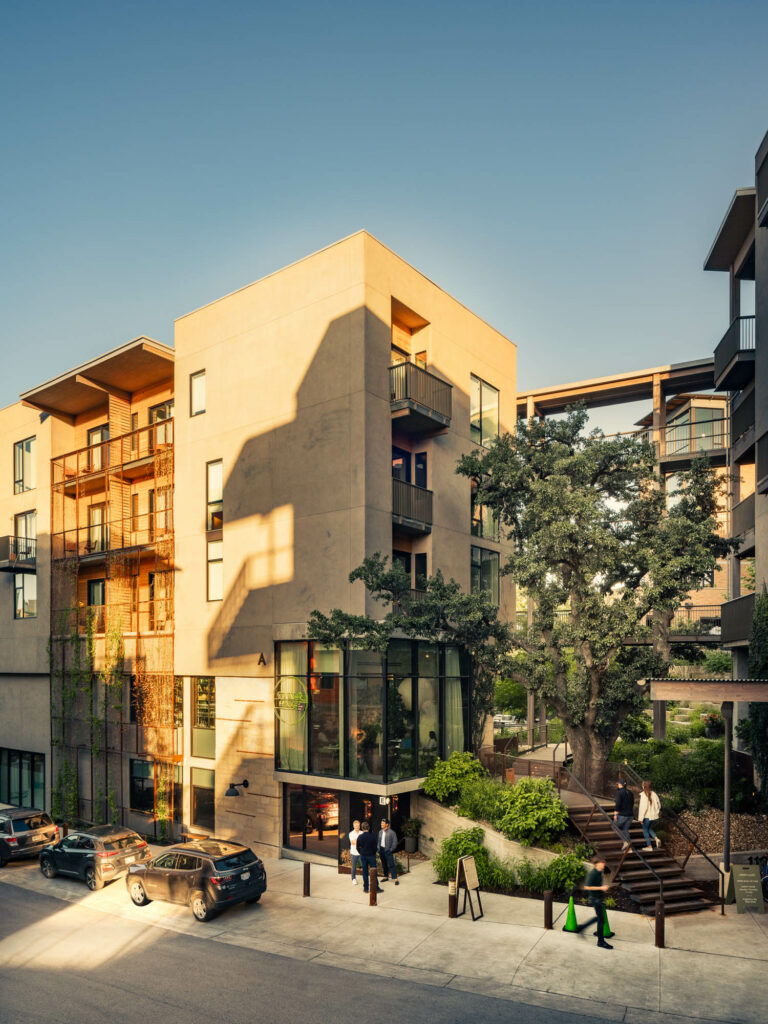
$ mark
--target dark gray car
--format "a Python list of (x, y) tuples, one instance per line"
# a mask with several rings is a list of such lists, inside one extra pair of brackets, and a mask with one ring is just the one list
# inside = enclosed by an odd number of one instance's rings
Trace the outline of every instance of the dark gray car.
[(260, 859), (247, 847), (229, 840), (203, 839), (170, 848), (145, 864), (131, 866), (125, 881), (132, 901), (139, 906), (158, 900), (189, 906), (197, 920), (208, 921), (217, 911), (227, 906), (242, 902), (251, 904), (257, 902), (267, 887), (266, 873)]
[(134, 831), (123, 826), (103, 825), (75, 831), (59, 842), (45, 847), (40, 854), (40, 868), (45, 877), (52, 878), (58, 874), (73, 876), (84, 880), (91, 890), (101, 889), (106, 882), (112, 881), (124, 875), (132, 865), (148, 860), (151, 854), (146, 841)]
[(37, 856), (45, 844), (58, 840), (59, 830), (47, 812), (32, 808), (16, 807), (0, 809), (0, 869), (10, 860)]

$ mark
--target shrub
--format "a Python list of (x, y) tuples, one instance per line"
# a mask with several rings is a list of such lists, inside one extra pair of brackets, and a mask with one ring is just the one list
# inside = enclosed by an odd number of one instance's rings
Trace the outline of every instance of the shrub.
[(707, 673), (711, 675), (730, 674), (732, 667), (732, 656), (730, 652), (726, 651), (714, 651), (707, 654), (704, 661), (704, 666)]
[(685, 725), (676, 725), (672, 724), (668, 726), (667, 733), (668, 739), (672, 742), (679, 745), (686, 745), (690, 742), (691, 736), (691, 732), (689, 727)]
[(462, 785), (458, 801), (457, 811), (459, 815), (478, 821), (485, 821), (495, 826), (496, 822), (502, 817), (505, 809), (505, 794), (511, 788), (496, 780), (488, 778), (471, 779)]
[(634, 743), (650, 738), (652, 731), (651, 723), (645, 714), (639, 713), (640, 714), (629, 715), (621, 725), (620, 732), (622, 741), (629, 743)]
[(563, 831), (567, 823), (567, 810), (558, 797), (551, 779), (521, 779), (514, 787), (509, 787), (505, 798), (506, 808), (497, 823), (498, 829), (508, 838), (518, 841), (523, 845), (532, 845), (544, 842), (552, 842), (555, 836)]
[(705, 723), (699, 719), (691, 722), (690, 729), (690, 736), (692, 740), (704, 737), (705, 733)]
[(426, 794), (435, 798), (442, 804), (447, 805), (456, 801), (464, 784), (470, 780), (487, 777), (487, 773), (479, 761), (468, 752), (453, 752), (446, 761), (438, 759), (430, 770), (422, 788)]
[(534, 893), (540, 894), (549, 889), (555, 892), (568, 892), (583, 880), (586, 870), (581, 858), (571, 852), (558, 857), (547, 865), (537, 865), (526, 859), (517, 861), (514, 866), (518, 884), (521, 888)]
[(512, 868), (492, 857), (483, 844), (483, 832), (481, 828), (475, 827), (468, 829), (454, 831), (451, 836), (442, 841), (440, 854), (433, 858), (432, 865), (440, 882), (446, 882), (455, 879), (457, 863), (460, 857), (470, 855), (474, 856), (478, 877), (481, 887), (505, 890), (512, 890), (515, 886), (515, 874)]
[(527, 705), (527, 691), (521, 684), (511, 679), (505, 678), (497, 680), (494, 695), (494, 706), (497, 712), (505, 712), (520, 717), (526, 715)]

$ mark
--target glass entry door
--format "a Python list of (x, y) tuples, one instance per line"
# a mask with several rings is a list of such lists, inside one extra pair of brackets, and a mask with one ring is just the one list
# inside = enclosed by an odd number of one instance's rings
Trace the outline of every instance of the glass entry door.
[(285, 845), (292, 849), (307, 851), (337, 859), (339, 850), (339, 800), (337, 791), (287, 784), (285, 788), (285, 810), (286, 818), (284, 834)]

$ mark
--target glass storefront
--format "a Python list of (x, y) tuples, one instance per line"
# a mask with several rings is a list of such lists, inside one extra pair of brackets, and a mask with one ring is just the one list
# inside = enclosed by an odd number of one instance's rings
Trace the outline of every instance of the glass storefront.
[(436, 759), (466, 748), (470, 734), (469, 659), (457, 646), (406, 640), (392, 640), (385, 655), (370, 651), (329, 649), (307, 641), (278, 643), (276, 654), (277, 675), (275, 701), (277, 729), (276, 768), (283, 771), (384, 783), (425, 776)]

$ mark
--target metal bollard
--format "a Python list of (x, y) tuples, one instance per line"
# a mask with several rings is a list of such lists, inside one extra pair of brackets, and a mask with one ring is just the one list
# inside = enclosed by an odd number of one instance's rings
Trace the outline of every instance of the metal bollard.
[(457, 914), (457, 893), (455, 880), (453, 880), (448, 882), (448, 918), (456, 918)]
[(377, 906), (378, 878), (377, 869), (374, 867), (369, 869), (369, 906)]
[(547, 930), (552, 930), (553, 926), (553, 890), (545, 890), (543, 895), (544, 897), (544, 928)]
[(304, 862), (303, 869), (303, 897), (310, 897), (310, 862)]
[(660, 900), (655, 902), (655, 946), (658, 948), (665, 948), (665, 913), (663, 901)]

